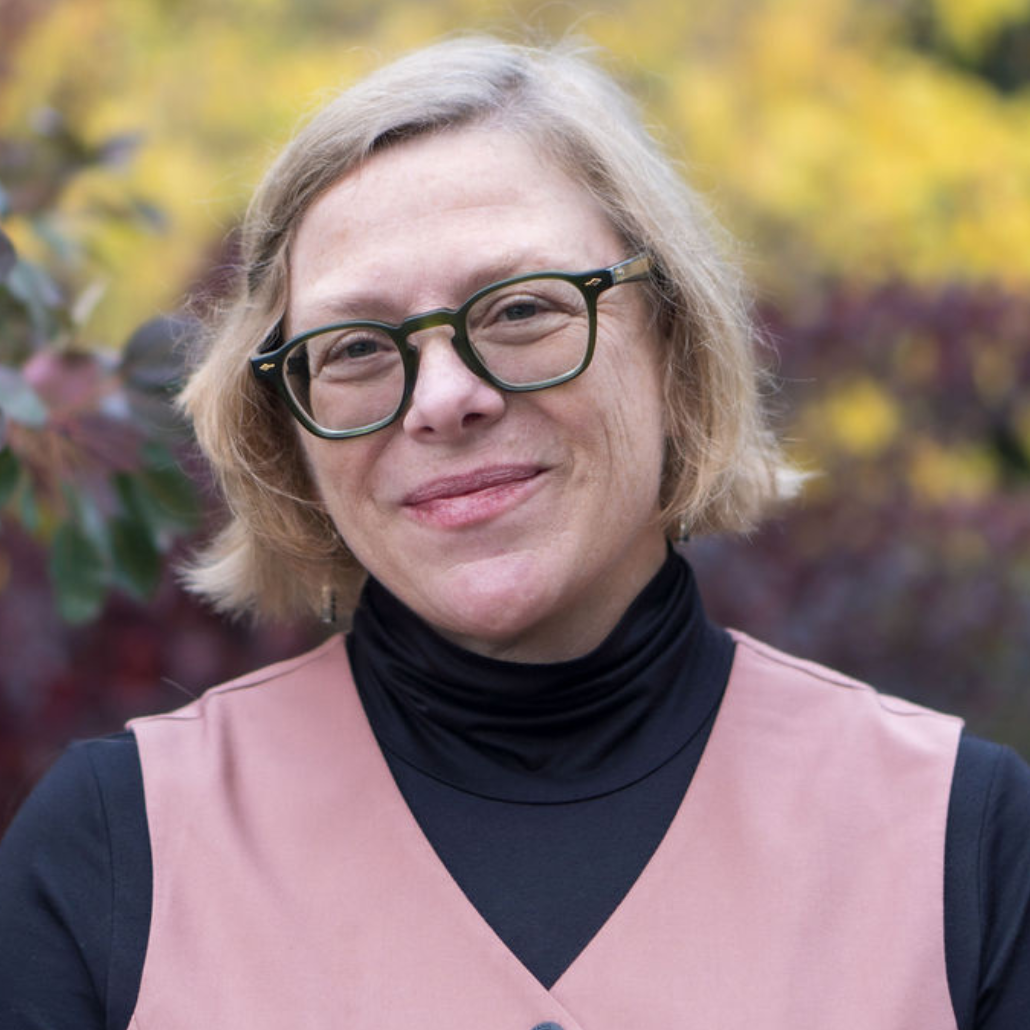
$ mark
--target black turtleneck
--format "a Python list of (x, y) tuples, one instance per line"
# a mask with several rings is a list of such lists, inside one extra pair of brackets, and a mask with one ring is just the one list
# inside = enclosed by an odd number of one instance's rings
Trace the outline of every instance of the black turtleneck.
[(585, 657), (547, 665), (504, 662), (472, 654), (443, 639), (375, 581), (367, 583), (347, 645), (362, 702), (394, 776), (416, 819), (456, 881), (501, 939), (545, 986), (553, 984), (611, 914), (654, 852), (681, 801), (702, 752), (729, 673), (734, 647), (729, 635), (707, 623), (688, 564), (672, 553), (601, 646)]

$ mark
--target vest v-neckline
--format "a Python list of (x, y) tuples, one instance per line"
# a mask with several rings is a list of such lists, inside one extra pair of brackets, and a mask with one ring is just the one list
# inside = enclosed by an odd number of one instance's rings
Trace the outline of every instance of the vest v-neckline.
[(728, 634), (708, 623), (688, 562), (671, 549), (662, 566), (595, 650), (577, 658), (546, 665), (497, 660), (472, 653), (447, 640), (373, 579), (367, 583), (345, 644), (364, 711), (402, 795), (439, 858), (479, 913), (533, 975), (547, 987), (555, 983), (624, 897), (666, 831), (689, 784), (730, 670), (733, 647)]
[[(653, 853), (628, 890), (595, 934), (550, 988), (544, 986), (518, 958), (469, 899), (437, 853), (404, 799), (363, 710), (351, 676), (351, 686), (346, 692), (348, 710), (343, 717), (360, 739), (355, 742), (366, 759), (366, 770), (375, 774), (375, 783), (366, 784), (368, 792), (389, 809), (383, 812), (382, 826), (392, 828), (398, 851), (411, 856), (411, 863), (406, 866), (406, 877), (417, 875), (427, 890), (433, 891), (454, 914), (457, 929), (467, 938), (470, 954), (482, 959), (484, 951), (511, 972), (520, 987), (559, 1009), (553, 1018), (566, 1030), (580, 1030), (580, 1023), (561, 1001), (564, 985), (579, 967), (590, 964), (594, 943), (625, 918), (624, 912), (638, 905), (637, 896), (643, 893), (654, 894), (649, 881), (663, 876), (673, 863), (667, 855), (680, 849), (693, 790), (687, 792)], [(717, 714), (707, 747), (693, 778), (694, 783), (703, 773), (712, 740), (718, 731), (720, 718)]]

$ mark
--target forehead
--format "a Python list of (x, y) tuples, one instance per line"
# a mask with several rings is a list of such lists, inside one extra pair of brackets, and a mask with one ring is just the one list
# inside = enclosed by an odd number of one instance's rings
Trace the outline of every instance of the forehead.
[(387, 295), (407, 310), (459, 303), (468, 291), (505, 275), (548, 268), (583, 270), (614, 262), (624, 256), (616, 233), (594, 197), (525, 139), (502, 129), (468, 128), (406, 140), (380, 151), (328, 189), (305, 214), (292, 241), (290, 257), (290, 316), (330, 314), (360, 300)]

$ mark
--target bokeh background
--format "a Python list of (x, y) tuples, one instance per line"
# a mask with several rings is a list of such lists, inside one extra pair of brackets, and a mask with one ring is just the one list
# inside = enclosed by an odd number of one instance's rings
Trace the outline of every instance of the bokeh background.
[(813, 473), (802, 499), (747, 540), (695, 540), (688, 546), (715, 618), (924, 703), (961, 713), (978, 733), (1030, 750), (1030, 0), (597, 0), (593, 4), (392, 0), (0, 0), (0, 824), (68, 739), (115, 730), (129, 715), (173, 707), (208, 685), (316, 641), (319, 628), (229, 626), (181, 594), (169, 567), (219, 516), (207, 481), (168, 405), (194, 315), (220, 294), (234, 256), (234, 226), (264, 166), (304, 116), (336, 89), (399, 52), (457, 30), (480, 29), (518, 38), (574, 35), (603, 49), (599, 59), (638, 96), (647, 120), (737, 240), (767, 335), (766, 361), (779, 377), (771, 403), (795, 459)]

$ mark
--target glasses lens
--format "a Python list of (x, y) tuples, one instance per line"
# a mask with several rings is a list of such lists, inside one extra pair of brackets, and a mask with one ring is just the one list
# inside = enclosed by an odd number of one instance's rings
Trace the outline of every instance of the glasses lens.
[(317, 334), (298, 345), (287, 357), (285, 381), (292, 397), (303, 411), (321, 428), (330, 431), (346, 431), (369, 427), (394, 415), (403, 401), (405, 374), (402, 358), (393, 340), (381, 330), (368, 326), (351, 325)]
[(478, 299), (467, 314), (467, 330), (470, 345), (489, 372), (503, 383), (514, 386), (542, 385), (580, 370), (587, 356), (590, 334), (589, 314), (584, 296), (578, 287), (564, 280), (544, 277), (501, 286)]

